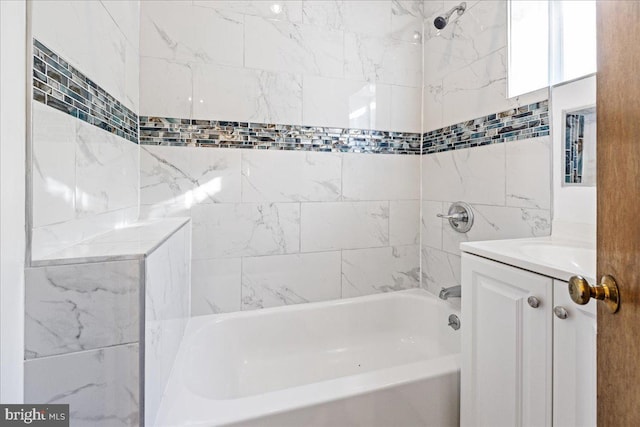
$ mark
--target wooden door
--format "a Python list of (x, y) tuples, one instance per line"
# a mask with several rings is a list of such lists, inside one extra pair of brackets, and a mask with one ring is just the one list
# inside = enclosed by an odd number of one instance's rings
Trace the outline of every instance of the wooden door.
[[(462, 282), (464, 298), (462, 302), (462, 321), (469, 329), (463, 335), (462, 349), (461, 396), (461, 426), (489, 426), (493, 427), (534, 426), (539, 427), (551, 425), (552, 325), (552, 282), (550, 278), (469, 254), (462, 254)], [(538, 304), (528, 302), (529, 297), (537, 298)]]
[(640, 426), (640, 2), (599, 0), (597, 4), (597, 36), (598, 62), (597, 85), (597, 158), (598, 166), (597, 189), (598, 198), (597, 223), (597, 267), (598, 279), (604, 274), (611, 274), (617, 281), (621, 297), (621, 306), (617, 314), (608, 313), (604, 304), (598, 303), (598, 321), (597, 356), (598, 361), (597, 402), (598, 426)]

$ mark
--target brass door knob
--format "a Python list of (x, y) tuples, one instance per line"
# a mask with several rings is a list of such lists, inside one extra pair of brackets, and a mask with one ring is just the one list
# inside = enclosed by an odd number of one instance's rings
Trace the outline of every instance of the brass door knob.
[(568, 290), (571, 298), (576, 304), (583, 305), (587, 304), (591, 298), (604, 301), (611, 313), (617, 312), (620, 304), (619, 291), (615, 280), (612, 276), (604, 275), (600, 281), (600, 285), (594, 286), (590, 286), (586, 279), (580, 276), (573, 276), (569, 279)]

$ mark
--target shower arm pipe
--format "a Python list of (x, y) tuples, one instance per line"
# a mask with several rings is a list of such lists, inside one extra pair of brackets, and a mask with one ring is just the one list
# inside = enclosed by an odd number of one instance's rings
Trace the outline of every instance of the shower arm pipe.
[(455, 6), (448, 11), (444, 16), (447, 21), (448, 21), (451, 16), (455, 11), (459, 14), (457, 15), (462, 15), (466, 10), (466, 2), (463, 2), (456, 6)]

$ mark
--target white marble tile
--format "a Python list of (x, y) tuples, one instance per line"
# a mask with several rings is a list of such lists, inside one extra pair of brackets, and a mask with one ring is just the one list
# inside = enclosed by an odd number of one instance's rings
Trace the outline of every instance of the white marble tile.
[(421, 252), (422, 254), (421, 268), (422, 274), (422, 287), (436, 295), (438, 294), (442, 287), (447, 287), (456, 286), (461, 284), (461, 263), (460, 256), (451, 254), (443, 251), (427, 247), (423, 247)]
[(358, 153), (345, 153), (343, 159), (343, 181), (342, 185), (343, 197), (347, 200), (408, 200), (419, 199), (420, 195), (419, 183), (420, 179), (420, 156), (403, 156), (387, 154), (365, 155)]
[(190, 300), (191, 294), (191, 284), (189, 252), (191, 244), (191, 228), (187, 225), (179, 230), (148, 256), (145, 263), (145, 407), (145, 422), (152, 426), (163, 394), (191, 312)]
[(25, 401), (46, 404), (70, 404), (70, 425), (103, 427), (136, 426), (140, 424), (139, 373), (139, 355), (138, 344), (129, 344), (102, 349), (25, 361)]
[(422, 124), (421, 121), (421, 110), (422, 88), (399, 86), (395, 85), (391, 87), (391, 129), (395, 131), (410, 132), (420, 133)]
[(505, 205), (505, 144), (495, 144), (475, 148), (436, 153), (423, 156), (422, 183), (423, 199), (438, 201), (464, 201), (468, 203), (479, 203), (493, 205)]
[(76, 170), (76, 199), (75, 203), (76, 213), (78, 217), (90, 216), (99, 213), (116, 210), (137, 205), (139, 193), (139, 146), (122, 138), (116, 136), (94, 126), (81, 121), (77, 121)]
[(239, 311), (241, 302), (241, 259), (236, 257), (231, 259), (201, 259), (192, 261), (192, 315), (194, 316)]
[(388, 1), (363, 0), (359, 1), (344, 1), (342, 17), (344, 30), (362, 34), (378, 36), (389, 36), (391, 32), (392, 3)]
[(338, 0), (337, 1), (317, 0), (303, 0), (303, 23), (340, 30), (345, 30), (345, 23), (343, 18), (345, 13), (345, 6), (346, 2)]
[(138, 114), (140, 110), (140, 57), (137, 49), (137, 45), (134, 47), (127, 43), (125, 47), (125, 70), (124, 95), (123, 104), (133, 111)]
[(389, 241), (391, 246), (406, 245), (410, 245), (419, 244), (420, 240), (420, 201), (416, 200), (410, 200), (408, 201), (390, 201), (389, 206)]
[(391, 127), (391, 86), (385, 84), (310, 76), (305, 76), (303, 83), (303, 123), (307, 125), (320, 126), (351, 127), (356, 128), (385, 130)]
[(189, 147), (190, 159), (190, 170), (194, 180), (193, 203), (225, 203), (241, 201), (241, 161), (242, 155), (241, 150), (233, 149), (215, 149), (199, 147)]
[(423, 90), (422, 116), (422, 120), (423, 131), (426, 132), (444, 127), (442, 100), (443, 90), (442, 80), (428, 80), (426, 78)]
[(140, 57), (140, 64), (140, 111), (139, 115), (182, 118), (190, 118), (192, 114), (192, 99), (193, 95), (192, 78), (192, 70), (190, 65), (177, 63), (166, 59), (146, 57)]
[(322, 201), (338, 201), (341, 196), (341, 176), (342, 156), (338, 153), (292, 152), (257, 150), (244, 150), (242, 154), (242, 202), (251, 202)]
[(240, 150), (232, 149), (218, 149), (191, 147), (141, 146), (141, 204), (155, 206), (158, 210), (165, 206), (183, 206), (185, 210), (198, 203), (240, 202), (241, 190), (240, 170), (241, 154)]
[(140, 285), (139, 265), (137, 261), (123, 261), (125, 262), (81, 264), (63, 266), (31, 268), (26, 270), (25, 325), (25, 353), (27, 359), (134, 342), (138, 341), (139, 329), (139, 293)]
[(188, 218), (169, 218), (158, 220), (140, 220), (128, 225), (98, 236), (82, 243), (83, 244), (117, 243), (136, 242), (157, 241), (159, 244), (168, 238), (181, 227), (188, 222)]
[(267, 123), (300, 123), (302, 116), (302, 79), (300, 75), (283, 72), (274, 72), (244, 68), (238, 68), (213, 65), (195, 64), (194, 68), (193, 95), (193, 118), (240, 121), (249, 121)]
[(302, 73), (330, 77), (343, 77), (343, 73), (344, 55), (343, 32), (304, 24), (294, 24), (284, 21), (276, 21), (246, 15), (245, 20), (245, 67), (257, 69), (294, 73)]
[(443, 80), (443, 114), (445, 125), (456, 123), (527, 104), (545, 98), (546, 91), (540, 91), (513, 98), (507, 98), (506, 93), (507, 56), (505, 47), (486, 56), (459, 70), (447, 74)]
[[(100, 235), (90, 235), (78, 242), (55, 252), (48, 253), (38, 258), (34, 257), (33, 262), (34, 266), (84, 263), (89, 262), (103, 262), (135, 259), (140, 260), (150, 253), (171, 234), (184, 225), (189, 222), (189, 218), (169, 218), (141, 221), (131, 224), (131, 222), (114, 223), (115, 218), (107, 217), (104, 224), (98, 225), (105, 228)], [(74, 230), (86, 231), (82, 228), (87, 220), (83, 219), (70, 223)], [(128, 209), (114, 212), (123, 216), (131, 215)], [(89, 221), (102, 220), (102, 214), (89, 218)]]
[(190, 207), (187, 207), (183, 204), (163, 204), (141, 205), (139, 215), (140, 219), (156, 219), (170, 217), (189, 217), (191, 211)]
[[(478, 2), (467, 2), (467, 9), (463, 16), (457, 17), (455, 13), (444, 30), (437, 30), (432, 24), (433, 18), (427, 20), (425, 40), (425, 50), (430, 53), (428, 57), (436, 60), (428, 63), (428, 76), (442, 78), (447, 74), (469, 65), (493, 52), (506, 47), (507, 41), (507, 19), (506, 2), (500, 1), (480, 1)], [(460, 3), (446, 2), (442, 9), (441, 13)]]
[(391, 33), (393, 38), (408, 41), (414, 43), (421, 43), (421, 38), (415, 35), (421, 36), (422, 32), (422, 25), (424, 17), (424, 2), (413, 0), (393, 0), (391, 3)]
[(418, 245), (410, 245), (368, 249), (348, 250), (342, 251), (342, 297), (346, 298), (367, 295), (382, 292), (394, 291), (418, 287), (420, 280), (420, 250)]
[(255, 256), (294, 253), (299, 251), (300, 241), (300, 203), (244, 203), (242, 204), (203, 204), (195, 205), (192, 209), (193, 231), (193, 259), (224, 258), (231, 258), (243, 256)]
[(452, 34), (448, 30), (438, 33), (433, 24), (433, 18), (425, 21), (426, 30), (423, 51), (424, 58), (423, 67), (423, 72), (425, 81), (440, 81), (448, 74), (470, 65), (473, 61), (471, 60), (467, 61), (462, 57), (456, 55), (453, 49), (454, 43), (451, 39)]
[(125, 67), (127, 38), (102, 3), (97, 1), (82, 2), (68, 0), (52, 2), (46, 1), (33, 3), (33, 36), (61, 56), (73, 66), (81, 71), (117, 99), (126, 102), (125, 89)]
[(275, 2), (257, 1), (231, 0), (222, 1), (210, 0), (193, 0), (195, 6), (214, 8), (218, 10), (238, 13), (246, 15), (258, 16), (274, 20), (283, 20), (291, 22), (302, 22), (302, 7), (303, 1), (288, 0)]
[(343, 249), (352, 249), (387, 246), (389, 242), (389, 202), (338, 202), (316, 203), (302, 203), (301, 214), (301, 252), (312, 252)]
[(141, 6), (141, 28), (140, 51), (142, 56), (161, 58), (181, 63), (205, 62), (226, 65), (243, 66), (243, 42), (244, 20), (243, 15), (227, 10), (197, 7), (192, 6), (190, 2), (152, 1), (142, 1)]
[(138, 49), (140, 40), (140, 10), (141, 2), (129, 0), (124, 1), (120, 0), (100, 0), (100, 1), (127, 39), (130, 45)]
[(439, 214), (444, 214), (448, 212), (448, 203), (445, 203), (437, 201), (423, 201), (422, 204), (421, 236), (422, 246), (426, 246), (437, 249), (442, 249), (442, 237), (444, 221), (436, 216)]
[(506, 110), (512, 106), (512, 102), (506, 97), (506, 69), (507, 63), (506, 50), (502, 49), (479, 60), (466, 67), (448, 74), (443, 78), (443, 114), (446, 124), (457, 123), (495, 112)]
[(422, 45), (393, 39), (368, 36), (347, 32), (345, 36), (345, 78), (353, 80), (362, 80), (372, 82), (378, 82), (419, 88), (422, 83)]
[(140, 145), (140, 205), (166, 206), (173, 205), (182, 206), (186, 209), (190, 208), (186, 195), (193, 190), (193, 178), (190, 174), (190, 150), (186, 147)]
[(340, 251), (308, 254), (298, 254), (278, 256), (258, 257), (243, 258), (242, 267), (242, 309), (247, 310), (302, 303), (321, 301), (340, 298), (341, 292), (341, 285), (340, 272), (341, 268)]
[(458, 255), (460, 251), (460, 242), (533, 237), (549, 236), (551, 229), (550, 210), (503, 207), (498, 206), (472, 205), (474, 216), (474, 223), (470, 231), (466, 233), (460, 233), (453, 230), (448, 223), (443, 223), (443, 250)]
[(551, 204), (551, 141), (550, 136), (506, 143), (506, 198), (508, 206), (544, 209), (549, 209)]
[(33, 102), (33, 117), (32, 121), (33, 141), (33, 155), (32, 159), (33, 171), (33, 227), (39, 227), (71, 220), (75, 217), (75, 181), (76, 119), (66, 114), (37, 102)]
[(187, 318), (190, 314), (189, 305), (190, 291), (190, 261), (186, 257), (186, 248), (190, 246), (191, 233), (189, 223), (174, 233), (147, 257), (145, 264), (145, 321), (164, 320), (175, 318)]
[(57, 224), (34, 228), (32, 238), (32, 259), (37, 260), (45, 258), (54, 253), (77, 243), (95, 236), (126, 225), (134, 220), (136, 215), (131, 215), (138, 212), (136, 207), (130, 207), (128, 208), (100, 213)]

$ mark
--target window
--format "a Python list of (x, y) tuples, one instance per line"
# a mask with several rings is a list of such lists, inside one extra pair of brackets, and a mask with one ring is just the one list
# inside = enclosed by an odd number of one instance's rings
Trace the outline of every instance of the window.
[(537, 1), (509, 0), (508, 17), (508, 96), (513, 97), (548, 86), (549, 78), (548, 74), (549, 68), (548, 64), (549, 8), (547, 1)]
[(594, 73), (596, 69), (596, 37), (595, 0), (580, 1), (576, 0), (560, 1), (526, 0), (510, 0), (508, 16), (508, 96), (512, 97)]

